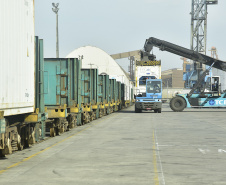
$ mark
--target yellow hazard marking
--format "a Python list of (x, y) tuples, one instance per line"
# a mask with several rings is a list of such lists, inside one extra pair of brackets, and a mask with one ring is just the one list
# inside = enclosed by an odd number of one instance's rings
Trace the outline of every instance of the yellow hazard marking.
[(152, 66), (161, 65), (161, 61), (136, 61), (136, 66)]
[(25, 162), (42, 153), (50, 149), (63, 142), (73, 137), (86, 130), (92, 127), (92, 125), (97, 125), (110, 118), (117, 115), (117, 114), (110, 116), (107, 118), (95, 124), (93, 124), (86, 128), (66, 138), (54, 144), (49, 147), (45, 148), (45, 149), (34, 154), (28, 157), (23, 160), (16, 163), (10, 166), (5, 169), (0, 171), (0, 175), (1, 174), (12, 168), (17, 166), (24, 162)]
[(158, 176), (157, 163), (156, 151), (155, 140), (155, 135), (153, 130), (153, 148), (152, 146), (153, 152), (153, 159), (154, 173), (154, 179), (155, 185), (159, 185), (159, 180)]

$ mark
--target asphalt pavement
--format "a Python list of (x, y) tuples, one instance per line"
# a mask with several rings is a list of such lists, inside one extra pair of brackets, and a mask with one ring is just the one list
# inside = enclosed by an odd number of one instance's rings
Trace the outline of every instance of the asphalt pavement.
[(226, 126), (225, 121), (226, 109), (186, 109), (182, 112), (172, 112), (167, 103), (163, 105), (162, 113), (158, 113), (143, 111), (143, 113), (134, 113), (134, 106), (133, 106), (74, 129), (59, 136), (45, 140), (25, 150), (16, 152), (0, 160), (0, 184), (12, 185), (10, 184), (27, 185), (33, 184), (42, 185), (50, 184), (103, 185), (163, 185), (167, 184), (172, 185), (218, 185), (226, 184)]

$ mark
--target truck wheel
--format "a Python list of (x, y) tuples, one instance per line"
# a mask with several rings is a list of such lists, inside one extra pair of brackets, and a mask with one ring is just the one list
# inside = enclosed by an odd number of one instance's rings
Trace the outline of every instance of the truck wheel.
[(159, 113), (161, 113), (161, 108), (160, 108), (156, 111)]
[(143, 111), (140, 109), (136, 108), (136, 105), (135, 108), (135, 113), (141, 113)]
[(156, 109), (155, 108), (154, 113), (158, 113), (158, 110)]
[(186, 109), (186, 102), (184, 98), (179, 96), (175, 96), (177, 97), (172, 98), (170, 102), (170, 107), (173, 111), (178, 112), (180, 112), (184, 110), (185, 107)]

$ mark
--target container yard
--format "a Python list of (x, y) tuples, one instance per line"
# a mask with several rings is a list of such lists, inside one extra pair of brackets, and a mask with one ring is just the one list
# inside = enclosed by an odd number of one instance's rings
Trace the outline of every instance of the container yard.
[[(57, 2), (28, 0), (1, 0), (0, 5), (0, 152), (0, 184), (60, 184), (99, 185), (112, 184), (141, 185), (152, 184), (156, 185), (177, 184), (184, 185), (217, 184), (226, 184), (225, 175), (226, 141), (226, 127), (224, 123), (226, 108), (226, 65), (224, 51), (225, 38), (217, 40), (219, 33), (207, 37), (207, 14), (210, 19), (208, 26), (210, 30), (214, 27), (211, 17), (213, 10), (224, 13), (221, 3), (216, 0), (192, 0), (181, 4), (180, 0), (156, 2), (141, 0), (142, 11), (138, 10), (136, 16), (125, 9), (126, 14), (119, 13), (125, 2), (104, 2), (99, 6), (92, 2), (77, 2), (76, 6), (82, 7), (75, 11), (71, 10), (75, 2), (70, 0), (69, 4), (62, 1)], [(164, 20), (161, 15), (153, 19), (152, 23), (138, 33), (135, 27), (130, 27), (131, 23), (146, 15), (151, 6), (154, 13), (161, 10)], [(184, 18), (181, 24), (190, 26), (190, 38), (177, 27), (176, 21), (165, 15), (168, 11), (180, 19)], [(175, 8), (179, 6), (186, 9), (189, 19), (185, 16), (179, 16)], [(226, 30), (225, 23), (215, 26), (217, 30)], [(53, 25), (48, 21), (53, 20), (56, 27), (52, 35)], [(209, 43), (218, 45), (208, 50)], [(137, 8), (138, 4), (131, 2), (131, 7)], [(162, 21), (162, 27), (152, 26)], [(128, 20), (127, 29), (122, 19)], [(123, 35), (122, 30), (129, 33)], [(150, 28), (151, 32), (144, 32)], [(186, 8), (191, 5), (191, 9)]]

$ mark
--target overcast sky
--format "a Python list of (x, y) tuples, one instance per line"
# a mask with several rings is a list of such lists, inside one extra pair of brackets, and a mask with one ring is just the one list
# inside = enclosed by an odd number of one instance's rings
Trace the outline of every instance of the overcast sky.
[[(56, 57), (56, 29), (55, 31), (56, 17), (52, 10), (52, 2), (59, 3), (59, 33), (60, 57), (65, 57), (72, 51), (82, 46), (90, 45), (100, 48), (109, 54), (113, 54), (141, 49), (143, 48), (146, 39), (150, 37), (155, 37), (190, 49), (191, 0), (56, 0), (35, 0), (35, 34), (44, 40), (45, 52), (45, 57)], [(220, 60), (226, 61), (226, 49), (225, 45), (226, 41), (226, 0), (219, 0), (218, 5), (208, 5), (207, 36), (207, 50), (214, 46), (217, 48)], [(174, 68), (182, 68), (182, 61), (179, 56), (160, 51), (155, 47), (154, 52), (158, 59), (162, 60), (162, 70)], [(127, 59), (117, 61), (127, 70), (129, 63)], [(210, 55), (210, 51), (207, 51), (207, 56)]]

